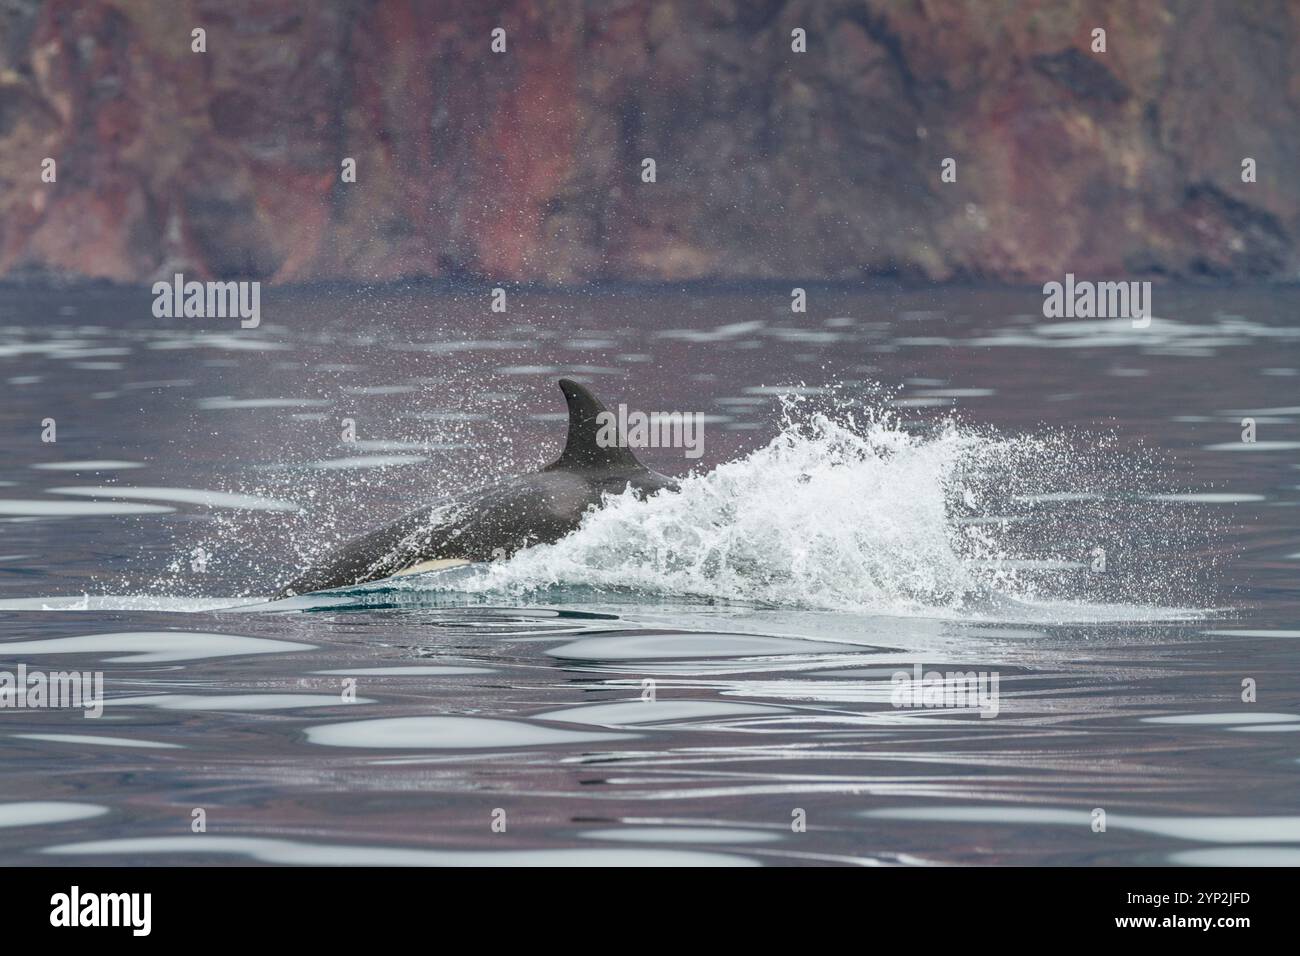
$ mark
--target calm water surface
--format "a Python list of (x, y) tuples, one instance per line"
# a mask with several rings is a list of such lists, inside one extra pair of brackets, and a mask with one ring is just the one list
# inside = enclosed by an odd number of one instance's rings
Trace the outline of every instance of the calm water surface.
[[(0, 292), (0, 669), (102, 671), (107, 702), (98, 720), (75, 709), (0, 708), (0, 862), (11, 865), (164, 863), (1073, 864), (1300, 863), (1300, 469), (1300, 296), (1290, 291), (1157, 288), (1151, 329), (1119, 321), (1043, 321), (1037, 292), (953, 288), (929, 292), (813, 290), (808, 314), (790, 313), (788, 290), (513, 295), (506, 316), (490, 314), (485, 292), (268, 293), (256, 331), (225, 320), (154, 320), (149, 298), (132, 291)], [(703, 457), (650, 448), (647, 464), (692, 479), (675, 501), (617, 502), (562, 544), (501, 562), (267, 605), (263, 599), (315, 552), (434, 498), (544, 463), (563, 442), (560, 374), (583, 379), (612, 406), (706, 414)], [(997, 716), (966, 709), (893, 707), (894, 673), (996, 672)], [(776, 393), (798, 385), (805, 402), (784, 413)], [(1242, 442), (1242, 418), (1255, 420), (1256, 442)], [(55, 419), (57, 441), (42, 442), (43, 419)]]

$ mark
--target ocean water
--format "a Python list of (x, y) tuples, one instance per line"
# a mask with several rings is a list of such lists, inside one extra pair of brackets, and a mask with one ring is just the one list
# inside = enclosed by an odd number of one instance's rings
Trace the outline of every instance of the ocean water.
[[(807, 314), (792, 314), (788, 289), (614, 289), (583, 294), (513, 291), (507, 314), (492, 314), (482, 289), (268, 290), (257, 330), (232, 320), (154, 319), (143, 291), (0, 289), (0, 672), (103, 674), (101, 715), (8, 691), (0, 705), (0, 862), (7, 864), (1149, 864), (1300, 864), (1300, 338), (1294, 290), (1157, 286), (1153, 322), (1044, 320), (1037, 290), (813, 288)], [(314, 556), (417, 505), (547, 463), (564, 441), (561, 375), (585, 381), (610, 407), (704, 415), (703, 455), (646, 448), (646, 464), (684, 479), (679, 494), (611, 500), (568, 539), (503, 560), (272, 603), (266, 597)], [(967, 673), (987, 676), (981, 700), (956, 694)]]

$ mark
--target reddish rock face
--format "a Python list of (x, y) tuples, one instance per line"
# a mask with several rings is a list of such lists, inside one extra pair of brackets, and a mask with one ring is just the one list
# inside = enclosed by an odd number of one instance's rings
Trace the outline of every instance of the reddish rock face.
[[(425, 0), (198, 0), (183, 4), (136, 4), (120, 0), (13, 0), (0, 11), (0, 275), (33, 271), (139, 281), (173, 273), (280, 281), (448, 276), (572, 283), (609, 279), (849, 278), (886, 272), (935, 279), (981, 277), (1038, 283), (1074, 273), (1296, 277), (1300, 220), (1300, 6), (1293, 4), (1074, 3), (997, 5), (789, 0), (626, 0), (622, 2)], [(205, 28), (207, 53), (191, 52), (193, 28)], [(493, 28), (506, 29), (506, 52), (490, 51)], [(940, 181), (944, 158), (956, 159), (957, 182)], [(341, 182), (343, 159), (356, 160), (357, 182)], [(57, 182), (41, 182), (44, 158), (56, 160)], [(807, 31), (807, 53), (791, 51), (794, 29)], [(1256, 161), (1257, 183), (1242, 182), (1243, 159)], [(643, 159), (655, 159), (656, 183), (642, 182)], [(1106, 52), (1094, 52), (1093, 29), (1105, 29)]]

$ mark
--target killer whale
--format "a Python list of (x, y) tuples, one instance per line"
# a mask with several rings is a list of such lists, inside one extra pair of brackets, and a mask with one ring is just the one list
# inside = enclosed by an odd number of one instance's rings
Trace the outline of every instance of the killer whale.
[(558, 381), (568, 407), (568, 429), (565, 446), (557, 459), (542, 469), (416, 509), (392, 523), (350, 541), (278, 589), (274, 599), (365, 583), (387, 577), (508, 556), (523, 548), (540, 543), (553, 543), (576, 529), (589, 508), (600, 505), (605, 494), (622, 494), (629, 486), (642, 496), (677, 487), (675, 480), (646, 468), (627, 447), (597, 440), (605, 407), (586, 387), (566, 378)]

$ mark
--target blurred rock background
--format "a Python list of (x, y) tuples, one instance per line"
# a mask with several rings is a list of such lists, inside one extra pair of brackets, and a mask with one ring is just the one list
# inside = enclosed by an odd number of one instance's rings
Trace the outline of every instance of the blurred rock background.
[[(0, 0), (0, 276), (82, 276), (134, 282), (165, 276), (367, 281), (416, 276), (489, 278), (567, 284), (606, 280), (849, 278), (884, 274), (928, 280), (990, 279), (1041, 284), (1064, 274), (1296, 279), (1300, 217), (1300, 3), (1222, 0), (964, 3), (950, 0), (359, 0)], [(490, 31), (507, 29), (507, 53), (490, 53)], [(40, 182), (42, 158), (57, 160), (57, 183)], [(656, 159), (658, 182), (640, 182), (642, 158)], [(943, 158), (957, 159), (957, 183), (940, 182)], [(207, 53), (191, 53), (192, 28), (207, 30)], [(357, 160), (357, 183), (340, 182), (343, 158)], [(791, 30), (807, 30), (807, 53), (791, 52)], [(1242, 158), (1257, 161), (1258, 182), (1242, 183)], [(1092, 53), (1092, 30), (1106, 30), (1106, 53)]]

